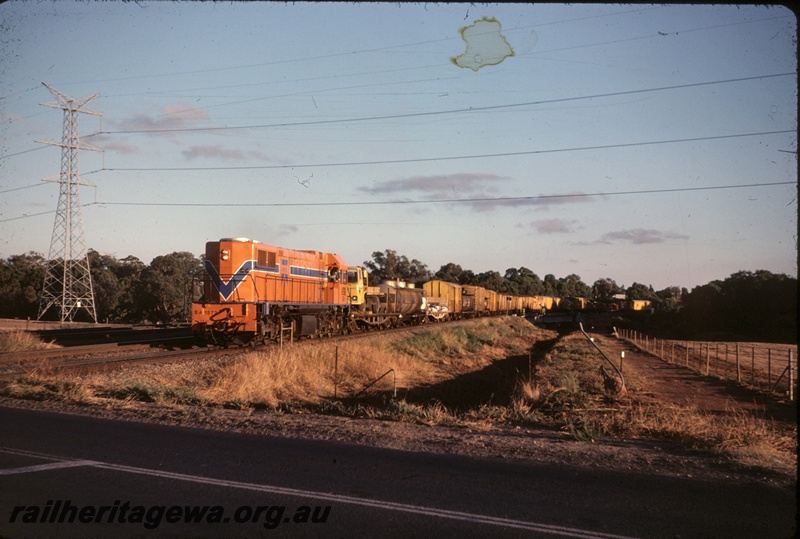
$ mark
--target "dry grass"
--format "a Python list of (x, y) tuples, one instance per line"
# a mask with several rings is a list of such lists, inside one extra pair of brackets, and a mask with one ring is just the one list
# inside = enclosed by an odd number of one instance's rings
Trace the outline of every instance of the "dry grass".
[(277, 409), (283, 405), (300, 406), (317, 405), (334, 395), (346, 395), (354, 392), (391, 369), (397, 373), (399, 377), (416, 375), (424, 365), (405, 355), (393, 353), (386, 342), (376, 340), (367, 344), (347, 343), (338, 345), (323, 343), (301, 347), (290, 347), (249, 354), (237, 362), (220, 367), (209, 384), (200, 394), (209, 401), (228, 404), (233, 403)]
[(603, 436), (660, 438), (674, 440), (689, 448), (711, 452), (748, 466), (789, 473), (796, 469), (797, 457), (797, 426), (782, 426), (737, 410), (726, 414), (705, 413), (689, 406), (667, 405), (648, 396), (641, 390), (644, 382), (629, 373), (625, 376), (630, 396), (620, 399), (604, 392), (597, 371), (602, 361), (583, 336), (573, 334), (563, 339), (539, 366), (537, 375), (523, 395), (531, 394), (529, 402), (551, 420), (567, 429), (576, 439), (591, 441)]
[[(63, 379), (40, 374), (0, 383), (0, 396), (118, 407), (147, 402), (212, 410), (221, 407), (249, 410), (266, 409), (283, 412), (301, 411), (414, 422), (432, 425), (461, 425), (489, 429), (498, 424), (542, 426), (564, 430), (578, 440), (593, 441), (605, 436), (672, 439), (687, 447), (721, 455), (748, 466), (790, 473), (796, 466), (796, 430), (779, 430), (764, 419), (743, 414), (709, 415), (690, 407), (664, 405), (645, 395), (642, 381), (626, 374), (628, 397), (618, 398), (604, 390), (599, 368), (604, 362), (580, 333), (557, 338), (555, 333), (539, 330), (519, 318), (475, 320), (456, 325), (433, 326), (398, 336), (379, 335), (374, 338), (338, 344), (321, 341), (308, 345), (250, 353), (238, 359), (216, 359), (143, 367)], [(395, 376), (399, 399), (391, 398)], [(390, 370), (394, 370), (363, 392), (364, 388)], [(528, 353), (533, 353), (533, 369), (529, 370)]]
[(58, 348), (59, 346), (49, 342), (45, 342), (29, 332), (12, 330), (13, 331), (0, 331), (0, 352), (17, 352), (42, 349)]

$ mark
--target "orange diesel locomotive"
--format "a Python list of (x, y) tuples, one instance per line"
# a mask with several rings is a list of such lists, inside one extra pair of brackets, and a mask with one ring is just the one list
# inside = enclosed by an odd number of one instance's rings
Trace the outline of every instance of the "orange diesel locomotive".
[(195, 286), (202, 289), (202, 297), (194, 301), (192, 307), (192, 329), (197, 341), (222, 345), (261, 342), (293, 336), (328, 335), (342, 332), (347, 322), (349, 304), (346, 262), (336, 254), (285, 249), (244, 238), (228, 238), (206, 244), (204, 272)]

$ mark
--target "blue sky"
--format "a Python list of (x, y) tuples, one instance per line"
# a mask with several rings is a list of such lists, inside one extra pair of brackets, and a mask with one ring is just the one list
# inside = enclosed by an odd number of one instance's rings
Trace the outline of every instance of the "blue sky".
[(222, 3), (194, 2), (10, 2), (0, 5), (3, 40), (0, 67), (0, 251), (2, 257), (33, 251), (48, 255), (59, 185), (40, 180), (60, 174), (61, 150), (35, 140), (61, 141), (62, 111), (39, 105), (56, 100), (42, 81), (73, 98), (99, 95), (87, 106), (103, 116), (79, 115), (81, 137), (105, 152), (80, 151), (82, 186), (81, 197), (86, 247), (121, 258), (132, 255), (144, 261), (175, 251), (203, 252), (205, 241), (242, 236), (289, 248), (338, 252), (353, 266), (388, 248), (424, 263), (434, 272), (449, 261), (476, 272), (527, 267), (540, 276), (578, 274), (588, 284), (606, 276), (627, 287), (637, 281), (660, 289), (673, 285), (690, 288), (744, 269), (797, 275), (797, 110), (796, 17), (787, 8), (766, 6), (456, 4)]

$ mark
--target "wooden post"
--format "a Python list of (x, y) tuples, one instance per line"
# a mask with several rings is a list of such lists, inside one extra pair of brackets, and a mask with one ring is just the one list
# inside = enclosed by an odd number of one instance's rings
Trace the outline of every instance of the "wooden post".
[(788, 351), (788, 372), (789, 392), (789, 396), (790, 402), (793, 401), (793, 379), (792, 356), (792, 351), (790, 348)]
[(724, 369), (725, 379), (727, 379), (728, 371), (728, 345), (726, 342), (725, 347), (725, 367)]
[(751, 347), (751, 384), (754, 388), (755, 386), (755, 352), (754, 347)]
[(710, 375), (709, 374), (710, 364), (710, 343), (706, 343), (706, 376)]
[(771, 380), (771, 349), (768, 349), (768, 386), (766, 387), (770, 388), (772, 387)]
[(737, 382), (741, 384), (740, 356), (739, 353), (739, 345), (737, 342), (736, 344), (735, 352), (736, 356), (736, 370)]
[(689, 345), (688, 341), (685, 342), (686, 358), (686, 365), (688, 368), (689, 364)]

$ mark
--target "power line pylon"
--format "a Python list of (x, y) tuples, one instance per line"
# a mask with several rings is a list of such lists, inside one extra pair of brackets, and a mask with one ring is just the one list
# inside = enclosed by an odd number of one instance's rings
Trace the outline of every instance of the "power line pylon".
[(102, 151), (101, 149), (80, 140), (78, 136), (78, 113), (100, 116), (97, 112), (87, 109), (86, 105), (99, 95), (74, 99), (43, 83), (58, 101), (41, 105), (64, 110), (62, 143), (37, 140), (36, 142), (62, 147), (61, 169), (59, 178), (47, 178), (43, 180), (60, 183), (60, 191), (41, 299), (37, 318), (41, 319), (52, 307), (59, 307), (61, 321), (71, 321), (80, 309), (85, 309), (93, 321), (97, 320), (89, 262), (84, 243), (82, 212), (79, 195), (79, 185), (94, 185), (81, 181), (78, 168), (78, 150)]

